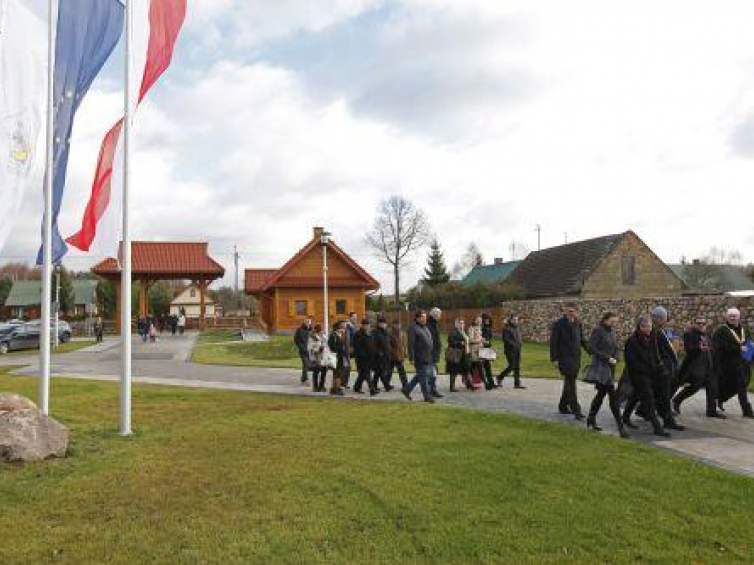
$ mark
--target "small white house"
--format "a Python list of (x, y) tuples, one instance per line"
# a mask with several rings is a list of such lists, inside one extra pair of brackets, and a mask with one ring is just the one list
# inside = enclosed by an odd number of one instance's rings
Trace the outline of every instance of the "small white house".
[[(174, 298), (170, 305), (170, 314), (178, 316), (183, 308), (188, 319), (196, 319), (200, 318), (201, 307), (200, 300), (200, 293), (197, 286), (191, 285), (185, 289)], [(205, 295), (205, 318), (214, 318), (216, 314), (216, 303), (207, 295)]]

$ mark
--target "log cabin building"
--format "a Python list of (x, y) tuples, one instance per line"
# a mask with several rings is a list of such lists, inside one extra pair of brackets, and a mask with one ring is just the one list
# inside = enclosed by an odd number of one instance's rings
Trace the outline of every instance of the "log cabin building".
[[(258, 299), (261, 322), (269, 333), (291, 333), (309, 316), (316, 323), (322, 323), (324, 315), (323, 288), (323, 228), (314, 228), (312, 239), (280, 269), (246, 269), (245, 274), (245, 292)], [(349, 312), (356, 312), (360, 319), (366, 314), (366, 292), (379, 290), (380, 284), (330, 239), (327, 244), (329, 307), (329, 324), (348, 317)]]

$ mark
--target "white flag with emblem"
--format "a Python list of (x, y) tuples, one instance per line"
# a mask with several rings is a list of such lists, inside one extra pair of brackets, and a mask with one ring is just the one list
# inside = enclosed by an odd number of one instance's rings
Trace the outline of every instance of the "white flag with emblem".
[(48, 38), (45, 12), (38, 13), (35, 7), (36, 3), (25, 0), (0, 0), (0, 254), (19, 215), (26, 189), (33, 185), (41, 190), (41, 166), (44, 162), (43, 121), (45, 107), (47, 51)]

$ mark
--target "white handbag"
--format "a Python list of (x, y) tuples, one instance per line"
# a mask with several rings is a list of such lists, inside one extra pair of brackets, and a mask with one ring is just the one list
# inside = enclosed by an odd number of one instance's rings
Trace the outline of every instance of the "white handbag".
[(337, 369), (337, 355), (331, 351), (326, 350), (323, 355), (323, 365), (330, 369)]
[(497, 358), (497, 354), (495, 350), (491, 348), (481, 348), (479, 351), (479, 359), (486, 361), (495, 361)]

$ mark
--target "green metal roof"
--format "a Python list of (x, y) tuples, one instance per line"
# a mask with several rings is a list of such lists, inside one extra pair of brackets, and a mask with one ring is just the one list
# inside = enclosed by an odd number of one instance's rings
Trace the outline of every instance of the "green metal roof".
[(480, 283), (485, 284), (497, 283), (506, 281), (516, 268), (520, 265), (522, 261), (510, 261), (504, 263), (489, 265), (475, 267), (461, 282), (466, 285), (471, 285)]
[[(13, 286), (5, 304), (6, 307), (25, 307), (39, 305), (41, 301), (41, 281), (16, 281)], [(74, 291), (75, 305), (81, 305), (92, 304), (96, 302), (96, 296), (97, 280), (74, 280), (72, 283)]]

